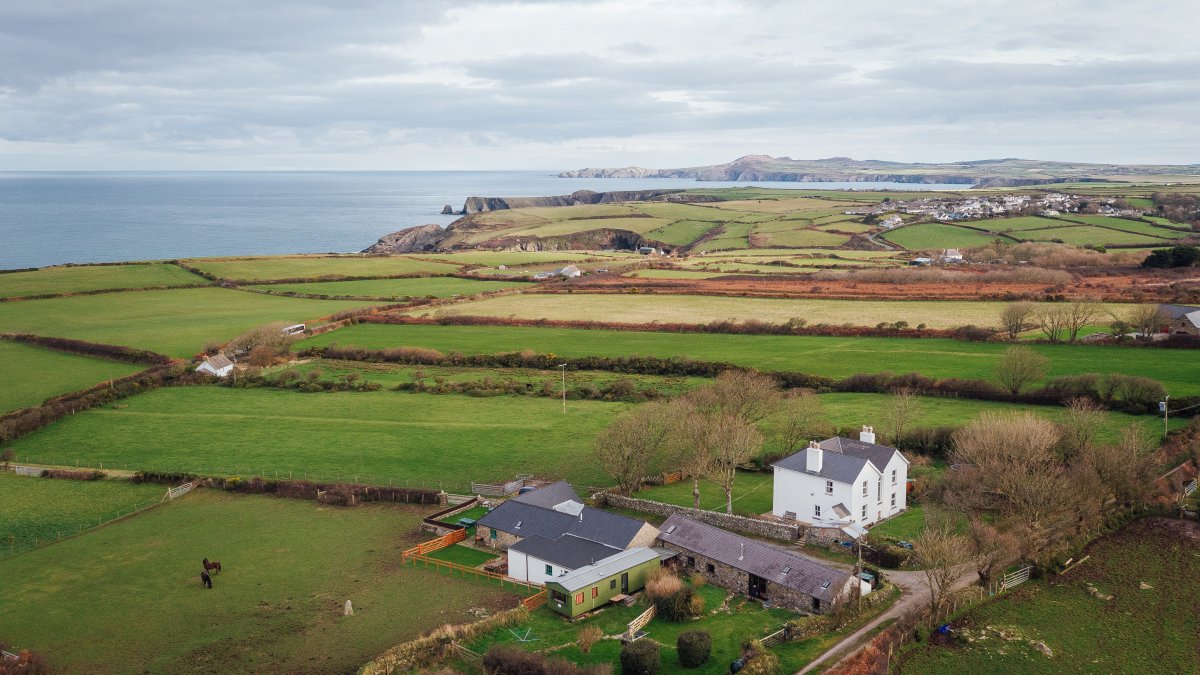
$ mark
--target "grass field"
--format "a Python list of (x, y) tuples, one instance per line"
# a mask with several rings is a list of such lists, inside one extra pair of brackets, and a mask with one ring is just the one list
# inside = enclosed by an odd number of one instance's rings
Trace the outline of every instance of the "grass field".
[(1109, 245), (1143, 245), (1152, 246), (1156, 244), (1167, 245), (1168, 241), (1135, 233), (1094, 226), (1084, 225), (1073, 226), (1068, 225), (1064, 227), (1026, 231), (1019, 233), (1021, 239), (1032, 241), (1060, 241), (1067, 244), (1082, 245), (1088, 244)]
[(447, 274), (458, 270), (459, 265), (399, 256), (277, 256), (260, 258), (225, 258), (195, 259), (186, 261), (189, 265), (223, 278), (242, 281), (339, 276), (368, 277), (420, 273)]
[[(373, 505), (355, 508), (328, 508), (304, 501), (246, 496), (201, 490), (182, 499), (61, 543), (0, 561), (0, 579), (21, 579), (21, 584), (6, 583), (0, 614), (0, 632), (11, 645), (41, 650), (57, 672), (119, 673), (130, 672), (267, 672), (348, 673), (393, 645), (441, 624), (475, 620), (467, 608), (508, 609), (516, 598), (490, 585), (452, 578), (434, 580), (418, 570), (400, 568), (399, 552), (414, 541), (421, 513), (401, 507)], [(201, 588), (198, 575), (203, 557), (223, 562), (212, 591)], [(342, 604), (351, 599), (355, 615), (342, 617)]]
[[(791, 319), (805, 319), (810, 324), (873, 326), (881, 322), (892, 323), (905, 320), (912, 328), (923, 323), (932, 328), (947, 328), (971, 324), (979, 326), (997, 326), (1000, 312), (1007, 303), (995, 301), (895, 301), (745, 298), (683, 295), (651, 295), (636, 297), (619, 294), (575, 294), (513, 295), (480, 299), (432, 309), (418, 308), (411, 311), (411, 315), (510, 317), (527, 319), (540, 318), (569, 321), (617, 321), (631, 323), (706, 323), (717, 320), (747, 321), (751, 319), (771, 323), (784, 323)], [(753, 271), (784, 273), (803, 271), (797, 268), (744, 265), (719, 265), (720, 272)]]
[(544, 264), (550, 262), (577, 262), (587, 260), (620, 260), (641, 258), (638, 254), (630, 252), (573, 251), (504, 251), (467, 250), (450, 253), (435, 253), (415, 255), (413, 257), (425, 260), (442, 261), (454, 264), (494, 266), (498, 265), (515, 266)]
[(898, 228), (885, 234), (884, 238), (907, 249), (918, 250), (954, 247), (959, 248), (966, 248), (987, 245), (999, 236), (946, 223), (924, 223)]
[(209, 285), (208, 280), (193, 274), (176, 265), (154, 263), (150, 264), (62, 267), (52, 267), (31, 271), (0, 274), (0, 297), (15, 297), (84, 292), (109, 289)]
[(510, 281), (473, 280), (454, 277), (424, 277), (403, 279), (385, 279), (264, 285), (251, 287), (272, 291), (347, 297), (382, 297), (393, 298), (416, 297), (449, 297), (457, 295), (473, 295), (486, 292), (528, 286), (524, 282)]
[(21, 332), (142, 348), (178, 357), (193, 356), (208, 340), (227, 340), (253, 327), (276, 321), (301, 322), (329, 315), (343, 309), (370, 306), (364, 302), (285, 298), (219, 288), (196, 288), (107, 294), (0, 303), (0, 332)]
[(1022, 216), (1020, 217), (1004, 218), (970, 221), (972, 227), (988, 230), (994, 232), (1005, 232), (1060, 227), (1064, 224), (1062, 220), (1032, 216)]
[(122, 377), (143, 370), (141, 366), (55, 351), (8, 340), (0, 340), (0, 413), (20, 408), (39, 405), (47, 398), (85, 388), (110, 379)]
[(212, 386), (161, 389), (124, 400), (125, 408), (96, 408), (70, 417), (13, 443), (19, 459), (44, 463), (121, 466), (131, 469), (168, 469), (231, 475), (291, 476), (332, 480), (462, 487), (468, 481), (496, 482), (524, 473), (567, 479), (586, 485), (608, 484), (600, 466), (579, 460), (580, 454), (589, 454), (595, 436), (626, 404), (585, 401), (570, 401), (566, 415), (555, 398), (496, 397), (490, 398), (392, 392), (310, 394), (270, 389), (237, 390)]
[(1200, 673), (1200, 654), (1197, 650), (1197, 637), (1200, 633), (1200, 591), (1189, 581), (1200, 575), (1200, 548), (1195, 530), (1187, 537), (1188, 523), (1152, 519), (1134, 523), (1093, 543), (1086, 552), (1092, 557), (1069, 575), (1030, 582), (952, 622), (951, 644), (923, 646), (903, 657), (899, 672), (918, 674), (965, 673)]
[(691, 243), (715, 228), (719, 224), (711, 221), (681, 220), (648, 232), (645, 236), (664, 243), (683, 246)]
[[(685, 356), (699, 360), (734, 363), (761, 369), (804, 372), (840, 378), (861, 372), (918, 372), (933, 377), (992, 379), (997, 361), (1008, 345), (1001, 343), (977, 343), (940, 339), (862, 338), (771, 336), (602, 331), (532, 327), (455, 326), (414, 326), (361, 324), (305, 340), (300, 346), (337, 344), (375, 349), (416, 346), (467, 353), (499, 353), (525, 350), (569, 356), (624, 356), (636, 354), (664, 357)], [(1049, 376), (1097, 372), (1116, 372), (1146, 376), (1162, 382), (1174, 396), (1200, 394), (1200, 359), (1165, 350), (1075, 345), (1032, 345), (1035, 350), (1049, 358)]]
[(81, 481), (22, 476), (0, 471), (0, 554), (4, 555), (76, 533), (148, 505), (159, 502), (166, 490), (163, 486), (147, 484), (136, 485), (123, 481)]

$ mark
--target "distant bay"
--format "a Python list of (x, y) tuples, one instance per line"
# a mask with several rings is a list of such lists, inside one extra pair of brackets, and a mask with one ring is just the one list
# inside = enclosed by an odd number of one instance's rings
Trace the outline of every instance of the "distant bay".
[[(565, 194), (582, 189), (597, 191), (742, 186), (749, 183), (699, 182), (688, 179), (631, 179), (559, 178), (549, 171), (444, 172), (0, 172), (0, 270), (61, 264), (210, 256), (360, 251), (383, 235), (406, 227), (429, 223), (448, 224), (458, 217), (439, 215), (444, 204), (459, 209), (469, 196), (541, 196)], [(759, 186), (792, 189), (888, 189), (917, 190), (962, 189), (967, 186), (875, 183), (819, 183), (755, 182)]]

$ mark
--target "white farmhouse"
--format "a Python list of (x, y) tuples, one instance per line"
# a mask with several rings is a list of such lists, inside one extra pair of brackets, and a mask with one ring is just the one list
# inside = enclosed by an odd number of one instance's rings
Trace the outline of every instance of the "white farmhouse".
[(222, 354), (218, 354), (207, 359), (196, 368), (196, 372), (201, 373), (206, 373), (214, 376), (223, 378), (228, 376), (234, 368), (234, 364), (229, 358)]
[(787, 457), (774, 464), (773, 515), (826, 527), (839, 527), (852, 524), (867, 527), (905, 510), (908, 460), (895, 448), (877, 444), (872, 427), (864, 426), (858, 440), (836, 437), (818, 443), (814, 441), (806, 450)]

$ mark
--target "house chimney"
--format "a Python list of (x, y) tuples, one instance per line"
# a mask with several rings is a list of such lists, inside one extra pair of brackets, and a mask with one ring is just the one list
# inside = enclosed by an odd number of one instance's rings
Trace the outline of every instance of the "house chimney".
[(810, 441), (810, 445), (806, 450), (806, 471), (813, 473), (820, 473), (823, 465), (823, 450), (819, 444), (815, 441)]
[(864, 425), (859, 435), (859, 439), (861, 442), (874, 444), (876, 441), (876, 437), (872, 426)]

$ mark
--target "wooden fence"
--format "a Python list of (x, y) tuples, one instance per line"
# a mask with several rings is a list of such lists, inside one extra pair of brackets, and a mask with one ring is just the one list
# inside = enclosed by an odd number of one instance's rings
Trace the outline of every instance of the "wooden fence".
[(628, 624), (627, 630), (622, 637), (623, 641), (629, 642), (635, 640), (638, 632), (648, 624), (656, 616), (656, 605), (652, 606)]
[(528, 609), (533, 610), (541, 606), (547, 602), (549, 594), (549, 590), (542, 590), (542, 591), (532, 596), (526, 598), (522, 600), (522, 605)]
[(455, 544), (465, 539), (467, 535), (467, 529), (462, 529), (426, 542), (421, 543), (404, 551), (402, 555), (402, 564), (412, 561), (415, 566), (418, 562), (425, 568), (432, 567), (440, 573), (445, 569), (452, 577), (456, 572), (463, 577), (471, 576), (477, 579), (498, 581), (502, 588), (507, 584), (515, 588), (522, 588), (534, 594), (522, 599), (521, 604), (531, 611), (548, 602), (548, 591), (540, 586), (510, 578), (505, 575), (427, 556), (426, 554)]
[(456, 530), (435, 539), (420, 543), (416, 546), (405, 550), (402, 555), (402, 563), (411, 558), (418, 557), (422, 557), (429, 553), (449, 546), (459, 542), (465, 540), (467, 536), (467, 532), (465, 528)]
[(771, 634), (764, 637), (760, 640), (761, 644), (765, 647), (772, 647), (784, 641), (787, 631), (786, 627), (784, 627)]

